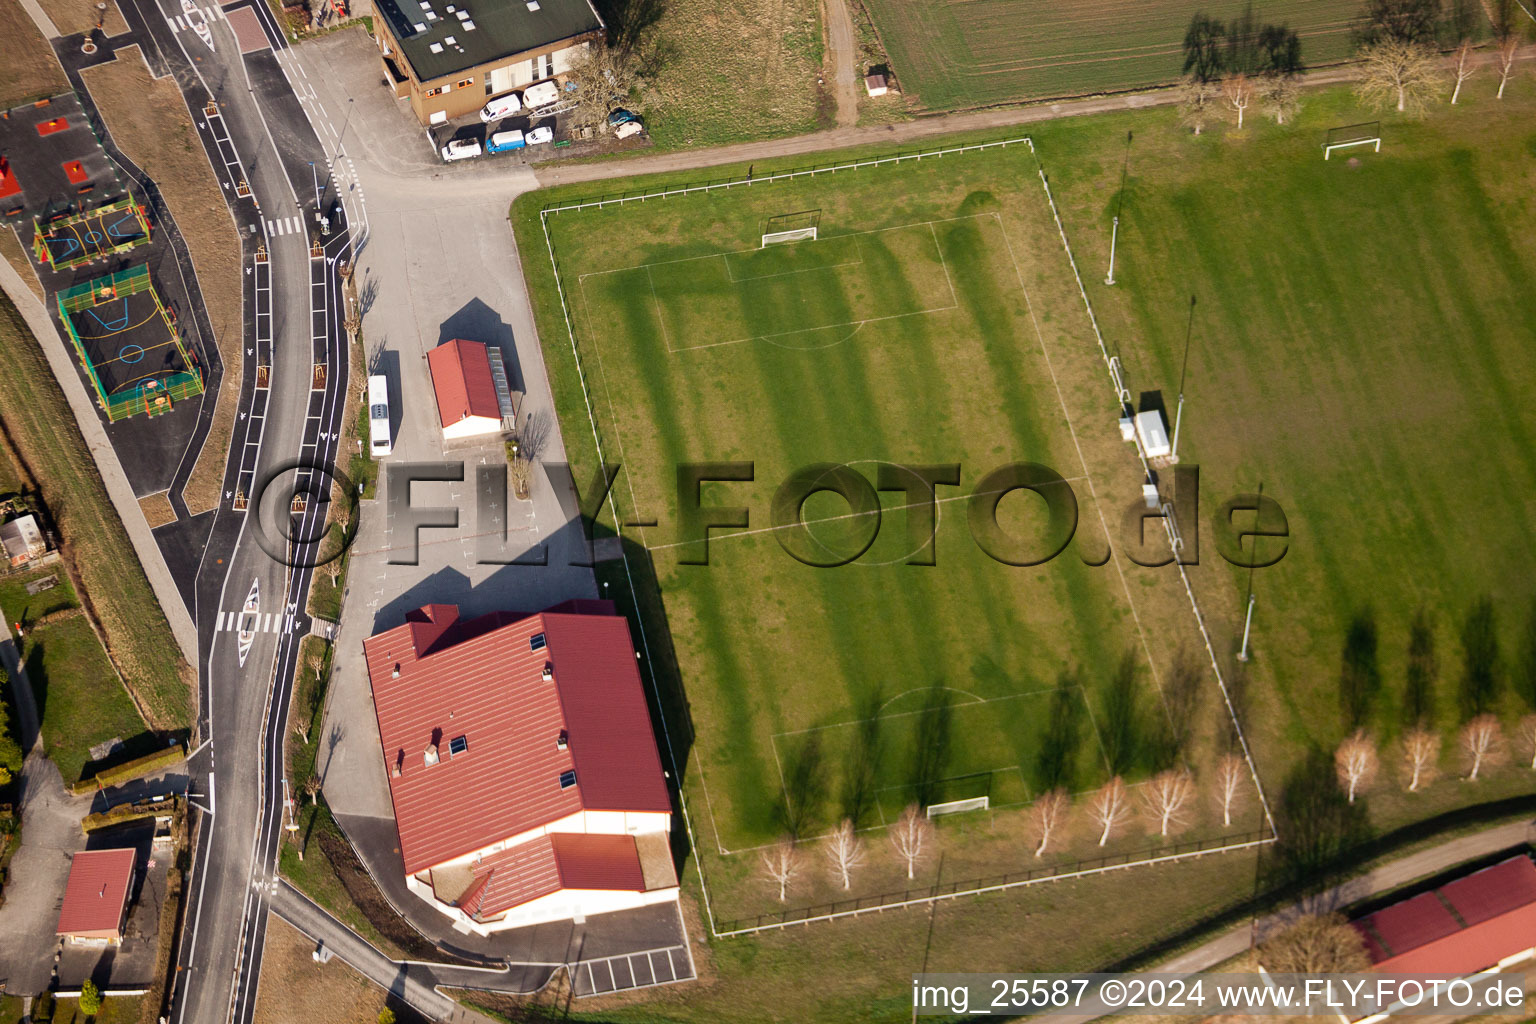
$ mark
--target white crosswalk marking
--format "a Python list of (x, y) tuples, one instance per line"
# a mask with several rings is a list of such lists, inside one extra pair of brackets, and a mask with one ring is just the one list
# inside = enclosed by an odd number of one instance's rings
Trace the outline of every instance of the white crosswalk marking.
[(218, 616), (216, 627), (215, 626), (216, 631), (223, 631), (227, 612), (219, 611)]
[(288, 219), (290, 224), (289, 231), (291, 233), (295, 233), (299, 230), (300, 224), (298, 218), (294, 217)]
[(271, 613), (263, 613), (263, 617), (261, 631), (270, 631)]
[(176, 31), (180, 32), (185, 30), (186, 26), (180, 16), (176, 16), (174, 20), (175, 22)]

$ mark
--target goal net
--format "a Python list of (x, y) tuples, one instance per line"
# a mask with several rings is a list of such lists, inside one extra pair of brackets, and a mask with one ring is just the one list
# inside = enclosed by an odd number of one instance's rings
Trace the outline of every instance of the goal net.
[(926, 817), (930, 819), (941, 816), (975, 810), (989, 809), (989, 796), (982, 795), (978, 797), (949, 801), (927, 805), (925, 809)]
[(818, 209), (772, 216), (764, 224), (760, 247), (766, 247), (773, 244), (817, 239), (820, 213)]
[(1379, 152), (1381, 144), (1380, 121), (1333, 128), (1328, 131), (1324, 146), (1325, 152), (1325, 160), (1329, 159), (1333, 150), (1366, 145), (1372, 145), (1375, 152)]

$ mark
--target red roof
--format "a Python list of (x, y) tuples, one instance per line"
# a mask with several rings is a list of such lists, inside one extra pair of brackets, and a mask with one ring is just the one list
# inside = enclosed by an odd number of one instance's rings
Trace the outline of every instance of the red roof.
[(451, 426), (471, 416), (484, 417), (500, 421), (501, 413), (486, 347), (480, 342), (456, 339), (438, 346), (427, 354), (442, 427)]
[(1529, 857), (1517, 856), (1432, 891), (1394, 905), (1353, 923), (1363, 934), (1375, 971), (1401, 973), (1469, 974), (1480, 971), (1512, 955), (1536, 946), (1536, 865)]
[[(582, 810), (670, 811), (670, 803), (626, 620), (606, 601), (569, 602), (540, 614), (497, 613), (462, 622), (454, 605), (430, 605), (407, 614), (407, 622), (363, 642), (406, 873), (415, 873)], [(561, 774), (574, 770), (577, 784), (561, 787)], [(427, 765), (426, 750), (435, 743), (438, 763)], [(452, 752), (456, 737), (463, 737), (465, 750)], [(553, 682), (542, 679), (546, 664), (552, 668)], [(562, 730), (567, 734), (567, 750), (558, 749)], [(532, 644), (539, 633), (545, 639), (538, 650)]]
[(77, 852), (73, 857), (57, 928), (57, 934), (116, 933), (120, 927), (133, 876), (136, 853), (133, 848)]
[(489, 917), (561, 889), (644, 891), (645, 883), (636, 843), (630, 835), (554, 833), (516, 846), (483, 859), (475, 869), (475, 880), (458, 901), (459, 907), (476, 918)]

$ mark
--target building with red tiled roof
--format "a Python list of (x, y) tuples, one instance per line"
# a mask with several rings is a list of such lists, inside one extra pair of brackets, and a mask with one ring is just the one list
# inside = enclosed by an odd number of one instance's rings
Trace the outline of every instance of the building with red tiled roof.
[(500, 433), (504, 428), (504, 420), (515, 415), (499, 350), (474, 341), (453, 339), (428, 352), (428, 360), (444, 438), (451, 441)]
[(429, 605), (408, 613), (403, 624), (365, 640), (364, 648), (408, 886), (465, 927), (482, 933), (544, 921), (574, 918), (677, 899), (677, 882), (670, 855), (671, 805), (627, 622), (607, 601), (571, 601), (537, 614), (496, 613), (463, 621), (454, 605)]
[(77, 852), (73, 856), (56, 933), (72, 941), (87, 943), (117, 943), (121, 941), (134, 876), (136, 853), (133, 848)]
[(1364, 941), (1375, 971), (1402, 974), (1469, 975), (1492, 969), (1504, 969), (1536, 957), (1536, 863), (1523, 854), (1385, 908), (1352, 923)]

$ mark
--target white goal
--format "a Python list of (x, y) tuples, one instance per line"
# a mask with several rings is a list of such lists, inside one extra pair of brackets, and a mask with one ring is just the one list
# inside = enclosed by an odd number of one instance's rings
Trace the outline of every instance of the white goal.
[(926, 816), (930, 819), (945, 815), (989, 808), (989, 796), (984, 795), (978, 797), (956, 800), (928, 805), (925, 810)]
[(1370, 145), (1376, 152), (1380, 152), (1382, 140), (1379, 121), (1333, 128), (1329, 130), (1324, 143), (1325, 161), (1330, 158), (1332, 150)]
[(820, 215), (821, 210), (817, 209), (777, 215), (770, 217), (762, 224), (761, 247), (782, 243), (817, 239)]
[(811, 227), (766, 233), (762, 235), (761, 246), (765, 248), (773, 244), (806, 240), (817, 240), (817, 227)]

